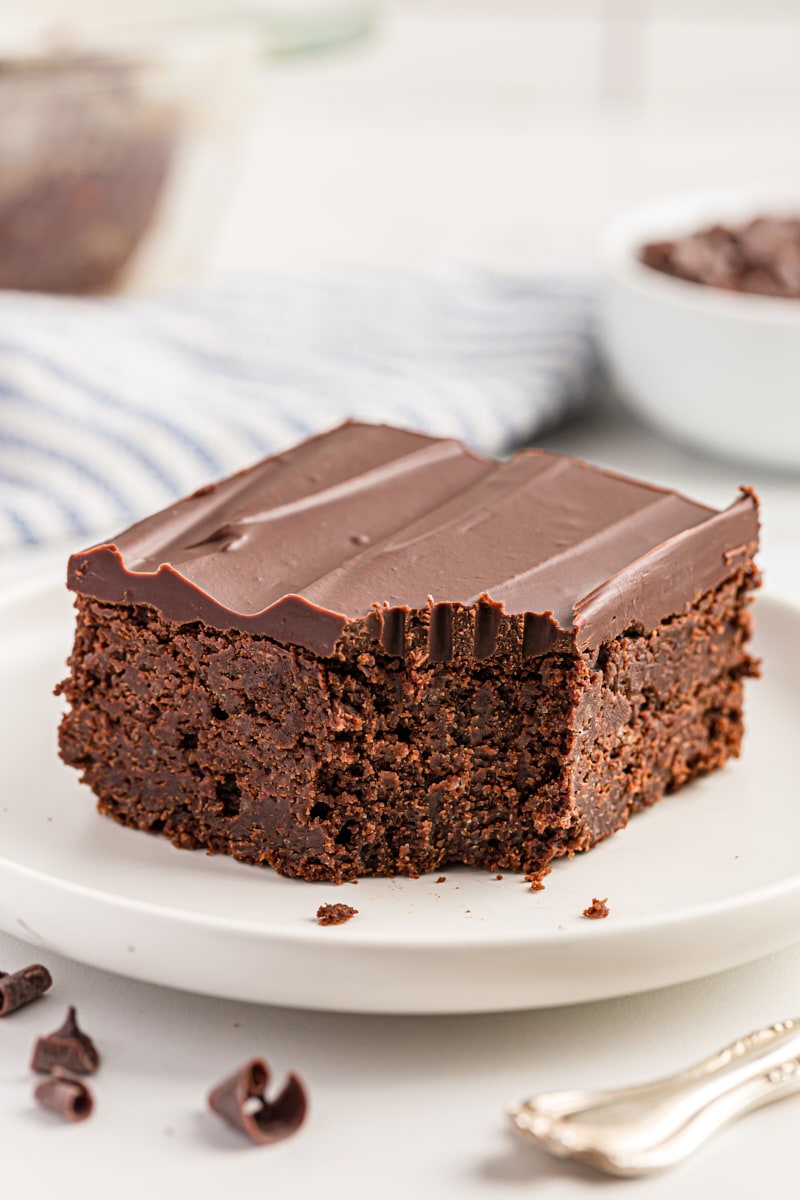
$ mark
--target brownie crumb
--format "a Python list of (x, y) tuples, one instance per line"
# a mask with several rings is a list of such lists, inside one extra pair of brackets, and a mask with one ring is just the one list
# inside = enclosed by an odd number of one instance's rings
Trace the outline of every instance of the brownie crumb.
[(301, 1126), (306, 1116), (307, 1100), (303, 1084), (295, 1074), (290, 1073), (284, 1086), (273, 1102), (266, 1099), (265, 1091), (270, 1077), (270, 1070), (264, 1059), (254, 1058), (212, 1090), (208, 1098), (209, 1107), (226, 1122), (239, 1130), (255, 1144), (264, 1145), (276, 1143), (293, 1135)]
[(439, 884), (446, 882), (446, 876), (442, 875), (437, 878), (436, 883)]
[(316, 915), (318, 923), (323, 926), (338, 925), (345, 923), (358, 913), (357, 909), (349, 905), (342, 903), (336, 903), (332, 904), (324, 904), (319, 907)]
[(499, 881), (503, 879), (503, 875), (499, 873), (495, 875), (495, 880)]
[(585, 918), (594, 919), (602, 919), (608, 916), (610, 911), (607, 905), (607, 898), (601, 899), (593, 898), (592, 903), (588, 908), (584, 909), (582, 914)]
[(547, 875), (551, 873), (552, 867), (548, 866), (535, 872), (526, 874), (524, 877), (525, 882), (530, 884), (530, 891), (537, 892), (544, 890), (544, 884), (543, 880)]

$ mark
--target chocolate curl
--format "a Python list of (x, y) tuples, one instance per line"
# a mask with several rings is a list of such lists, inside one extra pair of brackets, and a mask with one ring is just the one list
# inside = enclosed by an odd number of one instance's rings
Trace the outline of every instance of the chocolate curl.
[(45, 1037), (40, 1037), (35, 1044), (31, 1065), (33, 1071), (48, 1074), (59, 1068), (72, 1074), (87, 1075), (94, 1074), (99, 1067), (100, 1057), (93, 1042), (78, 1026), (75, 1007), (70, 1006), (64, 1023), (58, 1030)]
[(91, 1115), (94, 1105), (92, 1094), (83, 1082), (70, 1076), (57, 1067), (51, 1076), (36, 1087), (34, 1097), (39, 1105), (67, 1121), (74, 1123), (87, 1119)]
[(7, 1016), (28, 1003), (41, 997), (52, 985), (52, 978), (48, 970), (40, 964), (33, 964), (14, 973), (0, 973), (0, 1018)]
[(242, 1131), (254, 1144), (263, 1145), (279, 1142), (293, 1135), (303, 1123), (307, 1109), (307, 1100), (303, 1085), (295, 1074), (290, 1073), (283, 1088), (274, 1101), (268, 1101), (264, 1093), (270, 1077), (269, 1067), (263, 1059), (254, 1058), (245, 1064), (234, 1074), (212, 1090), (208, 1098), (209, 1107), (229, 1123)]

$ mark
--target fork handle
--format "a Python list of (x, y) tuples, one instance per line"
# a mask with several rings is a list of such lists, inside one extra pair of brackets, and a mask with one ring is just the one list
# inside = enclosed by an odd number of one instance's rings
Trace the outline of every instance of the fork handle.
[(539, 1095), (510, 1107), (508, 1112), (515, 1130), (556, 1155), (576, 1158), (610, 1174), (626, 1176), (647, 1174), (662, 1170), (683, 1160), (722, 1126), (748, 1111), (800, 1091), (800, 1021), (786, 1020), (753, 1032), (693, 1066), (668, 1077), (634, 1087), (602, 1092), (562, 1092)]

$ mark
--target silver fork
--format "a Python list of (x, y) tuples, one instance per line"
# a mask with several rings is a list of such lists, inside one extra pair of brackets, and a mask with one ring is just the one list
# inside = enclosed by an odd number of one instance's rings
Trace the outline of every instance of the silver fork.
[(507, 1111), (515, 1130), (559, 1157), (571, 1157), (615, 1176), (634, 1176), (658, 1172), (681, 1162), (720, 1128), (742, 1114), (800, 1091), (800, 1021), (785, 1020), (742, 1038), (684, 1071), (640, 1086), (601, 1092), (576, 1091), (542, 1094), (510, 1106)]

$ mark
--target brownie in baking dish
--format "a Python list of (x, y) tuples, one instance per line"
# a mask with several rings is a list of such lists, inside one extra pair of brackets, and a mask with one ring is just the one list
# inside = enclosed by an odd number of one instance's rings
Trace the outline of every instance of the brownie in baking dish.
[(60, 729), (61, 755), (96, 793), (100, 811), (131, 827), (163, 833), (180, 847), (203, 847), (308, 880), (342, 880), (362, 875), (417, 874), (455, 863), (542, 874), (554, 858), (586, 849), (625, 824), (631, 814), (738, 754), (742, 739), (742, 680), (756, 670), (747, 652), (758, 533), (757, 501), (747, 489), (721, 512), (669, 491), (544, 452), (526, 451), (503, 463), (478, 457), (459, 444), (393, 428), (350, 423), (201, 490), (107, 542), (71, 556), (67, 584), (77, 595), (77, 629), (68, 678), (58, 687), (70, 704)]

